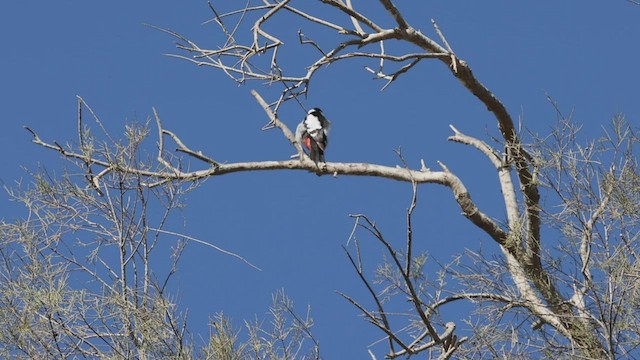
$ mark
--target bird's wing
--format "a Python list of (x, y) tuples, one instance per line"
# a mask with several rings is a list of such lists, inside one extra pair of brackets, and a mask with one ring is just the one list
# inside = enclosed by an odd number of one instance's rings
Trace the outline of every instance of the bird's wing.
[(304, 120), (298, 124), (296, 130), (295, 135), (295, 139), (298, 144), (302, 147), (303, 145), (303, 138), (304, 134), (307, 130), (305, 125)]
[(331, 123), (328, 119), (324, 118), (323, 120), (322, 127), (324, 131), (325, 135), (329, 133), (331, 127)]

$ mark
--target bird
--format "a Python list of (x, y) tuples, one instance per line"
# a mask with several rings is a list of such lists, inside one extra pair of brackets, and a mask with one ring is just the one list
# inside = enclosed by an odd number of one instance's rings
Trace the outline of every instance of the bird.
[(309, 151), (309, 157), (315, 162), (325, 162), (325, 156), (324, 156), (328, 142), (328, 135), (330, 127), (330, 123), (319, 108), (311, 108), (305, 117), (296, 128), (296, 141), (303, 146)]

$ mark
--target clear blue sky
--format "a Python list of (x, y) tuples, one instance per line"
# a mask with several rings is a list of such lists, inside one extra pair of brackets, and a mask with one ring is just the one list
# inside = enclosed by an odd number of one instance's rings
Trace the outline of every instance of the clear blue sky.
[[(34, 145), (22, 125), (30, 125), (42, 138), (63, 143), (76, 141), (76, 95), (83, 96), (115, 135), (121, 133), (126, 123), (145, 120), (156, 106), (167, 128), (177, 133), (190, 146), (222, 162), (286, 159), (294, 152), (278, 131), (260, 132), (267, 118), (248, 92), (263, 85), (254, 83), (239, 87), (222, 73), (162, 55), (174, 51), (172, 37), (143, 25), (147, 23), (177, 31), (212, 49), (221, 43), (216, 25), (201, 25), (211, 17), (206, 1), (179, 1), (96, 2), (78, 1), (45, 2), (13, 1), (0, 5), (0, 31), (3, 35), (0, 68), (1, 181), (8, 186), (27, 175), (19, 166), (35, 169), (39, 163), (60, 174), (62, 162), (57, 154)], [(325, 359), (365, 358), (367, 346), (383, 335), (356, 315), (359, 311), (335, 294), (336, 289), (371, 304), (342, 250), (353, 225), (347, 214), (364, 213), (376, 220), (391, 242), (402, 248), (410, 185), (384, 179), (317, 176), (301, 172), (238, 173), (209, 180), (186, 198), (187, 208), (176, 215), (191, 235), (238, 253), (263, 269), (260, 273), (233, 258), (195, 244), (189, 245), (174, 283), (182, 309), (189, 309), (191, 329), (197, 338), (207, 336), (206, 316), (222, 310), (241, 325), (241, 320), (265, 316), (273, 292), (283, 287), (302, 313), (310, 305), (317, 324), (313, 327)], [(397, 2), (413, 26), (434, 37), (429, 19), (435, 18), (459, 57), (469, 62), (476, 75), (503, 101), (513, 115), (534, 132), (546, 133), (555, 122), (555, 114), (544, 94), (549, 93), (566, 113), (574, 112), (575, 121), (584, 124), (584, 136), (593, 136), (617, 111), (625, 114), (632, 124), (638, 124), (640, 71), (640, 7), (624, 0), (606, 1), (479, 2), (469, 1)], [(305, 105), (321, 107), (334, 124), (327, 161), (370, 162), (393, 166), (400, 163), (392, 150), (401, 146), (410, 165), (418, 168), (421, 157), (433, 169), (439, 159), (462, 178), (481, 207), (498, 219), (504, 219), (495, 173), (488, 162), (470, 148), (447, 142), (450, 122), (463, 132), (488, 140), (497, 133), (491, 115), (438, 63), (424, 62), (383, 92), (359, 62), (334, 65), (318, 73)], [(417, 248), (445, 262), (465, 248), (495, 249), (491, 241), (465, 221), (447, 189), (436, 186), (422, 186), (415, 221)], [(361, 240), (367, 243), (366, 261), (372, 265), (382, 260), (380, 248), (362, 233)], [(292, 102), (280, 113), (292, 128), (305, 113)], [(25, 212), (0, 196), (0, 216), (9, 220)], [(272, 29), (287, 33), (288, 45), (296, 52), (296, 28), (287, 28), (288, 23), (273, 23)], [(293, 58), (288, 69), (298, 73), (307, 65)], [(468, 314), (456, 313), (446, 321), (458, 321)], [(385, 19), (374, 1), (377, 19)], [(380, 359), (385, 350), (375, 347)], [(392, 24), (388, 16), (381, 24)]]

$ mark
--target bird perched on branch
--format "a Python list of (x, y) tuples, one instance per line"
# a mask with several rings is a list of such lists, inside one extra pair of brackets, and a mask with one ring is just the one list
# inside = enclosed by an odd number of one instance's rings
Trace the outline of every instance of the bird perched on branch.
[(328, 143), (328, 134), (330, 127), (330, 123), (319, 108), (312, 108), (300, 124), (296, 127), (296, 141), (309, 151), (309, 157), (315, 162), (325, 162), (324, 154)]

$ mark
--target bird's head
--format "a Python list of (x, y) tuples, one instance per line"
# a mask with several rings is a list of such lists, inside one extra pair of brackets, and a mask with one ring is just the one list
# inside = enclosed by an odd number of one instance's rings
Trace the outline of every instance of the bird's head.
[(321, 114), (322, 112), (323, 111), (319, 108), (313, 108), (308, 111), (308, 114)]

